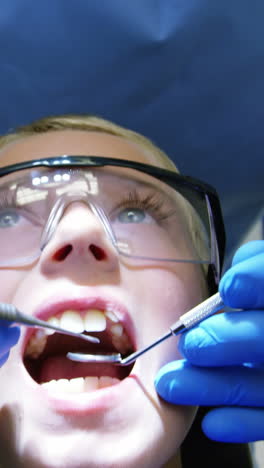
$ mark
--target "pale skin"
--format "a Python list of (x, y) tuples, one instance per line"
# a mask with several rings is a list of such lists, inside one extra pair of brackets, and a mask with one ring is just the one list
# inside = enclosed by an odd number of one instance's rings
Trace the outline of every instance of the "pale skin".
[[(136, 362), (129, 377), (123, 380), (117, 385), (79, 396), (73, 395), (65, 399), (63, 395), (54, 397), (34, 381), (26, 371), (22, 360), (26, 329), (22, 327), (21, 337), (6, 363), (0, 370), (0, 467), (26, 468), (128, 467), (180, 467), (180, 446), (193, 420), (195, 413), (195, 408), (171, 406), (160, 400), (154, 388), (154, 378), (159, 368), (170, 360), (179, 358), (176, 339), (171, 339), (154, 349)], [(75, 203), (66, 211), (54, 235), (37, 261), (29, 267), (0, 270), (1, 286), (0, 301), (11, 302), (28, 314), (34, 314), (46, 303), (51, 303), (61, 297), (77, 298), (101, 297), (117, 301), (126, 310), (133, 327), (135, 339), (138, 347), (144, 346), (162, 334), (179, 316), (202, 300), (205, 295), (205, 287), (200, 268), (194, 265), (174, 264), (164, 264), (146, 268), (131, 269), (116, 252), (104, 233), (99, 233), (89, 209), (81, 203)], [(108, 134), (75, 130), (63, 130), (25, 137), (9, 144), (0, 151), (0, 165), (4, 166), (24, 161), (66, 154), (79, 155), (95, 155), (125, 159), (157, 165), (161, 165), (150, 152), (136, 144), (119, 137)], [(104, 261), (96, 259), (88, 248), (91, 243), (96, 244), (107, 254)], [(58, 262), (54, 254), (69, 242), (73, 248), (63, 261)]]

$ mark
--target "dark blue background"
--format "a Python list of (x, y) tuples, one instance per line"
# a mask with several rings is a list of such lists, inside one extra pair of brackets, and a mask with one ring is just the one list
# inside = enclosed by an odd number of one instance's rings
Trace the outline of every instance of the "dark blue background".
[(183, 173), (198, 177), (214, 185), (220, 194), (228, 233), (228, 249), (230, 253), (263, 208), (264, 78), (264, 5), (263, 0), (76, 0), (46, 0), (42, 2), (34, 0), (1, 0), (0, 19), (0, 103), (0, 133), (43, 116), (71, 112), (94, 113), (141, 132), (152, 139), (169, 153)]

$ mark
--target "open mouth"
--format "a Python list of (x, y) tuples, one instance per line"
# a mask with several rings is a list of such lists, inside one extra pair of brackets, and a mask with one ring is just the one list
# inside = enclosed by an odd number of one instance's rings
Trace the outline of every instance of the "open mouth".
[(116, 384), (127, 377), (131, 372), (133, 365), (123, 367), (114, 364), (104, 363), (85, 363), (73, 362), (66, 357), (68, 352), (74, 352), (92, 354), (105, 354), (120, 353), (123, 357), (135, 351), (131, 338), (114, 312), (94, 309), (88, 310), (66, 310), (48, 319), (48, 321), (67, 329), (79, 333), (86, 332), (99, 338), (101, 344), (92, 344), (81, 339), (41, 329), (34, 330), (27, 341), (24, 351), (23, 360), (26, 370), (35, 382), (51, 390), (65, 393), (76, 393), (89, 392)]

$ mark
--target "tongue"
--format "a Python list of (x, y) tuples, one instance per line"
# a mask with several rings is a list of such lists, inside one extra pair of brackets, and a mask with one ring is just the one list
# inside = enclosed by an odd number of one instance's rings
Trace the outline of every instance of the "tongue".
[(109, 364), (95, 363), (82, 363), (74, 362), (62, 355), (58, 355), (54, 356), (51, 356), (45, 359), (40, 366), (39, 371), (39, 376), (38, 380), (40, 383), (47, 382), (51, 380), (67, 379), (71, 379), (81, 377), (95, 376), (99, 377), (104, 376), (108, 376), (120, 379), (124, 378), (124, 368), (117, 366)]

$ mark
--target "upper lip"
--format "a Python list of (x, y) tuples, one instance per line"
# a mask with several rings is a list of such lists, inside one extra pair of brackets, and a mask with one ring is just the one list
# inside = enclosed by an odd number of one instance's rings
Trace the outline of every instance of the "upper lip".
[[(37, 318), (46, 321), (52, 316), (60, 314), (69, 309), (77, 311), (80, 311), (92, 309), (98, 309), (104, 311), (109, 310), (113, 311), (123, 326), (132, 344), (134, 349), (136, 349), (136, 338), (134, 322), (126, 307), (117, 300), (109, 297), (104, 297), (97, 295), (95, 296), (75, 296), (67, 299), (55, 298), (47, 299), (33, 311), (32, 315)], [(30, 337), (34, 333), (34, 329), (30, 328), (26, 331), (23, 343), (23, 352)]]

